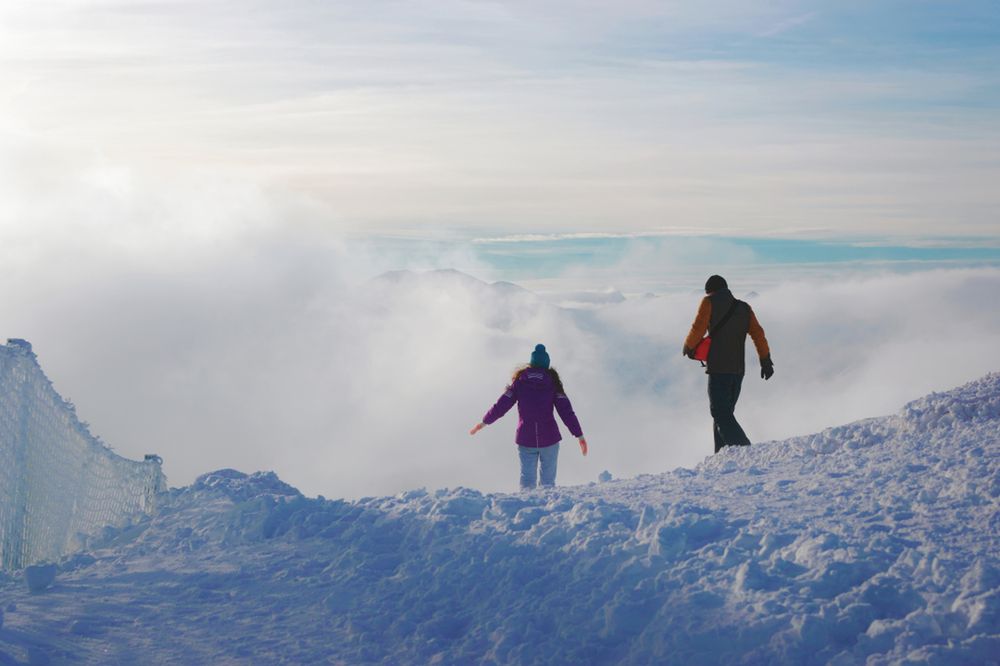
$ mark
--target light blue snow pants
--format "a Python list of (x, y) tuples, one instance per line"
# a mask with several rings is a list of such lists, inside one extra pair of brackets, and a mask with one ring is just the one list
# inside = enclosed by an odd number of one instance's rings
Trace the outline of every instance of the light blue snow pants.
[(525, 490), (536, 488), (536, 479), (539, 466), (541, 470), (541, 486), (554, 486), (557, 469), (557, 463), (560, 443), (554, 445), (540, 448), (517, 446), (520, 460), (520, 489)]

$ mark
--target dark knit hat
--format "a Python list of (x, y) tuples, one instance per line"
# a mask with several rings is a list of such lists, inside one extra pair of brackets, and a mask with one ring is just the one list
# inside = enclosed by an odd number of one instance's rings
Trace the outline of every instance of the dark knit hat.
[(548, 368), (550, 363), (550, 359), (548, 354), (545, 349), (545, 346), (541, 344), (537, 344), (531, 355), (530, 364), (533, 367)]
[(728, 288), (728, 284), (724, 278), (718, 275), (712, 275), (707, 281), (705, 285), (705, 291), (707, 295), (713, 292)]

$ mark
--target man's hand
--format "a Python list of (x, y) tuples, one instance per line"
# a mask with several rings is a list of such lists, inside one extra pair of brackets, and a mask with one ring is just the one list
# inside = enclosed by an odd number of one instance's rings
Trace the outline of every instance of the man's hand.
[(691, 359), (694, 359), (695, 350), (688, 347), (684, 346), (682, 351), (682, 355), (687, 357)]
[(583, 456), (587, 456), (588, 450), (588, 445), (586, 441), (585, 437), (580, 437), (579, 442), (580, 448)]
[(767, 357), (760, 359), (761, 367), (761, 379), (768, 380), (773, 376), (774, 372), (773, 362), (769, 354)]
[(479, 431), (485, 427), (484, 423), (481, 422), (477, 424), (470, 430), (470, 435), (474, 435), (479, 432)]

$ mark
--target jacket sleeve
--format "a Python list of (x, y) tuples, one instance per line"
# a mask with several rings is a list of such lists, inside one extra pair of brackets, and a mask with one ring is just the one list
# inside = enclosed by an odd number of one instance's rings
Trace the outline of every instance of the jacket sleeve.
[(750, 315), (749, 334), (751, 337), (758, 353), (758, 356), (762, 359), (767, 358), (770, 354), (769, 346), (763, 329), (759, 323), (751, 307), (750, 310)]
[(554, 402), (556, 409), (560, 417), (573, 436), (579, 438), (583, 436), (582, 429), (568, 397), (564, 394), (556, 394)]
[(709, 329), (711, 320), (712, 308), (710, 298), (704, 297), (700, 305), (696, 317), (684, 344), (687, 349), (695, 349)]
[(511, 384), (484, 416), (482, 420), (483, 424), (490, 425), (506, 414), (516, 403), (516, 391), (515, 386)]

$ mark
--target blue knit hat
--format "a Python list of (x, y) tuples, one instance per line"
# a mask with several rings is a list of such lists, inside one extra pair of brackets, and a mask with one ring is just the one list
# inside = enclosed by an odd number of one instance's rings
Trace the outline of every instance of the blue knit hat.
[(545, 349), (545, 346), (541, 344), (537, 344), (531, 355), (530, 366), (535, 367), (548, 368), (550, 363), (550, 359), (548, 354)]

